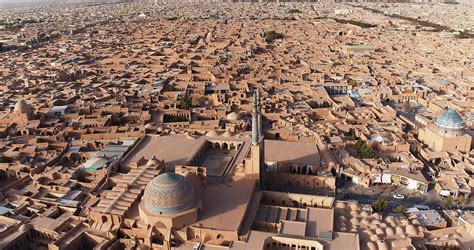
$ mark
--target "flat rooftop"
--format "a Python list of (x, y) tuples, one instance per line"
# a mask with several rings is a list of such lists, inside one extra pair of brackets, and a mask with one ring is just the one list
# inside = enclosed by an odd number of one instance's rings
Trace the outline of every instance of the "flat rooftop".
[(227, 185), (223, 184), (213, 185), (209, 185), (202, 189), (202, 195), (201, 193), (203, 207), (202, 212), (195, 226), (222, 230), (227, 231), (238, 231), (245, 218), (246, 210), (252, 196), (255, 185), (255, 181), (248, 179), (240, 179), (236, 181), (231, 182)]
[(160, 160), (164, 160), (167, 167), (168, 171), (174, 171), (174, 167), (177, 165), (189, 165), (192, 158), (204, 144), (206, 140), (199, 138), (200, 139), (195, 139), (184, 136), (164, 136), (160, 137), (150, 136), (145, 136), (123, 160), (121, 164), (125, 165), (134, 164), (143, 157), (146, 159), (150, 159), (154, 156)]
[(320, 164), (320, 156), (319, 152), (315, 143), (297, 142), (292, 142), (273, 140), (265, 140), (265, 162), (287, 162), (317, 166), (321, 165)]

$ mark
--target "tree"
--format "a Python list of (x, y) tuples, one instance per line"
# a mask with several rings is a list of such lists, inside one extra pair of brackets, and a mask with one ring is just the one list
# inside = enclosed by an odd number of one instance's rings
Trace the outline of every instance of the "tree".
[(287, 12), (291, 14), (296, 13), (300, 13), (302, 12), (298, 9), (291, 9)]
[(401, 204), (399, 205), (393, 209), (393, 212), (397, 214), (402, 216), (405, 215), (406, 211), (407, 213), (407, 206), (405, 204)]
[(2, 155), (0, 155), (0, 163), (10, 163), (11, 161), (6, 157)]
[(41, 88), (37, 87), (36, 87), (32, 89), (31, 92), (32, 94), (36, 94), (41, 91)]
[(265, 41), (270, 44), (271, 43), (275, 40), (277, 39), (281, 39), (284, 38), (284, 35), (273, 30), (268, 32), (267, 31), (264, 35), (265, 37)]
[(115, 113), (117, 114), (113, 114), (110, 119), (110, 125), (114, 126), (118, 126), (126, 124), (129, 120), (129, 118), (123, 115), (125, 114), (122, 113)]
[(371, 146), (370, 146), (365, 142), (361, 140), (358, 140), (356, 144), (357, 155), (363, 159), (375, 158), (376, 155), (375, 152)]
[(453, 209), (457, 204), (456, 200), (451, 196), (449, 196), (445, 198), (442, 203), (442, 207), (445, 209)]
[(379, 198), (374, 202), (372, 204), (372, 208), (377, 212), (382, 212), (386, 210), (389, 206), (389, 202), (383, 198)]
[(183, 109), (190, 109), (192, 105), (192, 96), (187, 93), (189, 92), (185, 92), (185, 94), (180, 97), (180, 107)]

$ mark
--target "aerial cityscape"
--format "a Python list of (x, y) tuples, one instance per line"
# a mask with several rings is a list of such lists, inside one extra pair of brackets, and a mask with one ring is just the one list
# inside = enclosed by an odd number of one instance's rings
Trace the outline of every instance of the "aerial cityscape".
[(307, 250), (474, 249), (474, 94), (474, 0), (351, 0), (277, 1), (201, 0), (171, 1), (154, 0), (20, 1), (0, 0), (0, 249), (74, 249)]

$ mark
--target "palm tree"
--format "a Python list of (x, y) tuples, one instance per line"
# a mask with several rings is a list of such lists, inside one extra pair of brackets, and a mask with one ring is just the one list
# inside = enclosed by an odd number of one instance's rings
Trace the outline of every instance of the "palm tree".
[(374, 202), (372, 204), (372, 208), (377, 212), (382, 212), (386, 210), (389, 206), (389, 202), (383, 198), (379, 198)]
[(393, 209), (393, 212), (401, 216), (404, 216), (407, 211), (407, 206), (405, 204), (401, 204), (399, 205)]

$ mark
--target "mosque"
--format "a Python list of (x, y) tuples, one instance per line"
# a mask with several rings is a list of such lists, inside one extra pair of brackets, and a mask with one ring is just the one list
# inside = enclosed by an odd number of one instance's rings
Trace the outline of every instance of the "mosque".
[[(335, 182), (335, 177), (321, 175), (319, 151), (313, 143), (265, 140), (263, 135), (259, 92), (255, 91), (251, 117), (252, 131), (241, 133), (211, 131), (202, 136), (190, 135), (148, 135), (141, 139), (122, 160), (120, 164), (120, 176), (111, 176), (115, 185), (103, 195), (98, 204), (90, 209), (91, 226), (102, 231), (116, 231), (132, 240), (123, 240), (130, 246), (158, 249), (192, 249), (196, 244), (232, 247), (237, 249), (263, 249), (265, 245), (274, 246), (292, 245), (296, 244), (307, 249), (324, 249), (323, 245), (341, 244), (341, 240), (354, 240), (359, 236), (352, 234), (337, 237), (332, 235), (334, 196)], [(271, 188), (280, 186), (297, 188), (309, 188), (314, 191), (321, 191), (327, 195), (303, 194), (288, 189), (283, 192)], [(321, 237), (322, 241), (312, 240), (301, 241), (287, 235), (286, 238), (276, 237), (283, 228), (293, 234), (298, 231), (298, 237)], [(308, 226), (312, 230), (289, 230), (293, 227), (300, 228)], [(319, 225), (314, 220), (321, 220)]]
[(13, 112), (8, 115), (5, 119), (0, 119), (0, 126), (11, 126), (11, 124), (15, 124), (16, 130), (17, 135), (24, 135), (28, 134), (28, 125), (31, 126), (32, 120), (37, 118), (32, 108), (23, 100), (18, 100), (14, 107)]
[(425, 127), (419, 130), (419, 139), (422, 141), (435, 151), (452, 151), (469, 152), (471, 147), (472, 137), (465, 132), (466, 125), (461, 116), (453, 109), (448, 109)]

